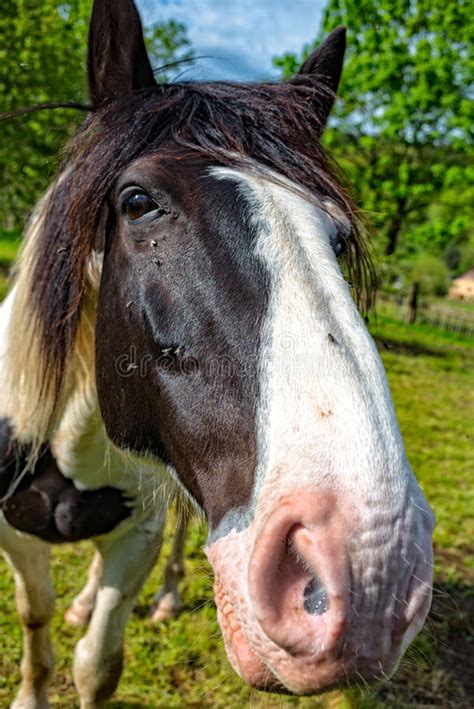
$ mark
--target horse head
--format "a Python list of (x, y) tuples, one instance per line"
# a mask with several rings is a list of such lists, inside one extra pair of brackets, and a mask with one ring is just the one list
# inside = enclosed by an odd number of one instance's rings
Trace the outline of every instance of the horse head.
[(408, 463), (381, 360), (343, 274), (349, 272), (354, 292), (363, 291), (367, 261), (362, 234), (354, 209), (319, 142), (338, 88), (345, 47), (345, 30), (337, 28), (306, 61), (297, 76), (282, 84), (181, 83), (156, 85), (134, 3), (96, 0), (91, 18), (88, 69), (93, 111), (72, 143), (64, 175), (48, 198), (40, 246), (32, 268), (31, 295), (33, 312), (42, 343), (44, 377), (60, 388), (79, 320), (92, 253), (99, 254), (103, 264), (97, 294), (95, 337), (96, 379), (101, 413), (109, 439), (117, 446), (166, 465), (169, 474), (205, 514), (210, 529), (206, 550), (214, 571), (216, 603), (229, 659), (239, 674), (256, 687), (309, 694), (341, 683), (390, 675), (425, 620), (431, 597), (433, 516)]

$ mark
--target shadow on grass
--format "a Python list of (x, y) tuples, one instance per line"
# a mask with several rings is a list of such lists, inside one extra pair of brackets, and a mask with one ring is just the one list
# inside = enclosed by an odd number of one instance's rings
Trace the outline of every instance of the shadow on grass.
[[(432, 641), (442, 669), (450, 675), (454, 677), (463, 690), (472, 708), (474, 696), (474, 572), (466, 568), (463, 558), (459, 555), (447, 550), (438, 550), (436, 554), (438, 563), (441, 558), (443, 569), (454, 568), (462, 577), (462, 581), (439, 578), (435, 579), (432, 605), (429, 616), (433, 637)], [(474, 547), (469, 552), (474, 554)]]
[(474, 586), (468, 571), (467, 580), (453, 582), (437, 578), (434, 585), (432, 607), (425, 627), (405, 655), (395, 676), (389, 681), (378, 686), (366, 693), (361, 692), (355, 703), (358, 709), (381, 707), (397, 709), (404, 707), (442, 707), (448, 709), (472, 709), (474, 693)]
[(133, 609), (132, 614), (137, 617), (141, 619), (147, 619), (150, 615), (151, 604), (138, 603)]
[(446, 349), (437, 349), (426, 346), (416, 342), (402, 342), (385, 338), (381, 338), (375, 335), (374, 338), (379, 350), (392, 352), (395, 354), (401, 354), (413, 356), (425, 356), (441, 358), (446, 357), (450, 352)]

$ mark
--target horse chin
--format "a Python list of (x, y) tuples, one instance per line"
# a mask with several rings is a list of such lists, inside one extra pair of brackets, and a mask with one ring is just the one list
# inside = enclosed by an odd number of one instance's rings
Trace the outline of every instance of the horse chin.
[[(253, 688), (268, 692), (276, 692), (284, 694), (292, 693), (276, 676), (262, 657), (268, 658), (264, 647), (259, 647), (258, 641), (255, 646), (249, 636), (254, 637), (249, 631), (248, 624), (254, 622), (249, 606), (243, 599), (244, 592), (234, 574), (244, 566), (241, 554), (222, 554), (223, 550), (221, 541), (206, 547), (205, 550), (215, 574), (214, 589), (218, 620), (221, 629), (227, 656), (231, 665), (238, 675)], [(246, 545), (241, 533), (231, 531), (224, 543), (224, 551), (228, 548), (226, 542), (234, 542), (234, 551), (242, 544)]]
[(240, 623), (237, 618), (233, 605), (229, 599), (220, 581), (216, 579), (214, 586), (215, 596), (219, 623), (221, 628), (227, 655), (232, 666), (239, 676), (254, 688), (269, 692), (287, 693), (287, 689), (281, 684), (253, 649), (247, 639)]
[(318, 678), (315, 678), (315, 666), (312, 662), (308, 662), (303, 658), (299, 659), (283, 654), (279, 648), (274, 647), (268, 660), (274, 659), (281, 668), (285, 676), (285, 684), (280, 680), (261, 658), (247, 638), (241, 624), (237, 618), (234, 607), (220, 581), (216, 580), (214, 586), (218, 618), (222, 633), (227, 656), (233, 668), (242, 679), (254, 688), (266, 692), (290, 695), (318, 695), (326, 691), (336, 689), (346, 685), (345, 676), (346, 672), (338, 673), (342, 669), (328, 663), (325, 669), (318, 667)]

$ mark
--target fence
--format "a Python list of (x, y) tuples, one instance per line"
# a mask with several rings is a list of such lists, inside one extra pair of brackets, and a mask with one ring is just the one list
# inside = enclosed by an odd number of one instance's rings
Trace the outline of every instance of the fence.
[[(438, 302), (432, 302), (422, 299), (418, 305), (416, 323), (424, 323), (451, 332), (467, 336), (474, 337), (474, 306), (472, 311), (462, 309), (448, 304), (442, 304)], [(377, 309), (381, 314), (385, 314), (395, 318), (406, 322), (408, 319), (408, 306), (406, 300), (384, 294), (379, 296)]]

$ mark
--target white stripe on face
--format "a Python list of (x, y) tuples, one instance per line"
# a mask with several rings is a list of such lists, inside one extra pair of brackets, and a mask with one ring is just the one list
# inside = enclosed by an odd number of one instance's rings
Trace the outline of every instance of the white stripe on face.
[(434, 520), (408, 464), (382, 362), (351, 297), (329, 242), (335, 222), (327, 212), (314, 206), (280, 182), (227, 169), (213, 171), (221, 179), (236, 179), (249, 205), (257, 233), (256, 252), (270, 275), (270, 300), (260, 347), (260, 397), (257, 420), (258, 462), (252, 499), (246, 510), (232, 510), (210, 536), (206, 550), (215, 572), (216, 604), (229, 658), (237, 672), (257, 687), (267, 687), (277, 680), (292, 692), (310, 693), (352, 678), (370, 677), (394, 670), (404, 648), (419, 630), (429, 609), (432, 571), (431, 537)]
[(407, 461), (384, 370), (375, 346), (353, 301), (330, 244), (330, 237), (336, 227), (326, 202), (320, 210), (285, 186), (255, 175), (217, 167), (212, 172), (218, 179), (235, 179), (249, 204), (258, 233), (256, 252), (270, 274), (271, 290), (270, 304), (261, 347), (261, 397), (258, 416), (259, 459), (252, 502), (248, 510), (231, 511), (209, 541), (227, 534), (233, 528), (242, 528), (250, 522), (261, 497), (265, 498), (265, 507), (272, 507), (272, 501), (295, 488), (353, 492), (364, 497), (368, 509), (377, 504), (377, 511), (396, 515), (406, 505), (407, 489), (415, 482)]

